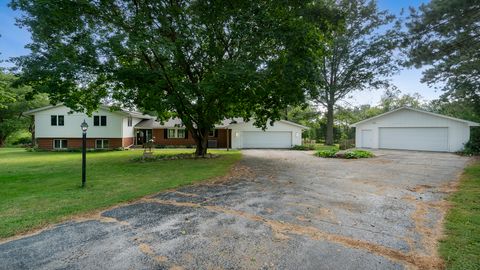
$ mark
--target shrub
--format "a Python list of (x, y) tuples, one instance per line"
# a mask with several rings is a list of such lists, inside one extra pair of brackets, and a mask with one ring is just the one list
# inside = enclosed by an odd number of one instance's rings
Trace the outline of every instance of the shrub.
[(293, 150), (315, 150), (315, 145), (313, 144), (305, 144), (303, 145), (296, 145), (291, 148)]
[(473, 129), (472, 130), (470, 140), (465, 144), (464, 149), (462, 152), (462, 154), (467, 155), (480, 155), (480, 129), (476, 128), (475, 128)]
[(11, 143), (14, 145), (28, 145), (32, 143), (31, 137), (30, 136), (28, 137), (20, 137), (16, 139), (16, 140)]
[(343, 156), (344, 158), (349, 159), (368, 158), (374, 157), (375, 156), (372, 152), (364, 150), (360, 150), (356, 149), (358, 150), (351, 150), (344, 153)]
[(346, 140), (341, 140), (339, 143), (339, 148), (340, 150), (344, 150), (352, 148), (356, 147), (355, 146), (355, 140), (353, 139), (344, 139)]
[(339, 151), (336, 149), (331, 149), (329, 150), (323, 150), (317, 151), (316, 156), (317, 156), (325, 158), (333, 158), (337, 155), (335, 154)]

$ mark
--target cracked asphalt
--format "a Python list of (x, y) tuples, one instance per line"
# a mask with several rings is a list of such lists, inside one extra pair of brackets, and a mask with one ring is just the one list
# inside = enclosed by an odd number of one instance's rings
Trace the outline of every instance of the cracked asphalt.
[(470, 159), (451, 154), (403, 151), (376, 151), (377, 158), (361, 160), (322, 159), (313, 156), (311, 152), (270, 150), (244, 150), (242, 159), (230, 177), (218, 182), (188, 186), (147, 197), (133, 203), (115, 207), (92, 216), (75, 219), (28, 235), (7, 240), (0, 244), (0, 269), (434, 269), (442, 267), (442, 262), (435, 250), (442, 231), (442, 220), (448, 205), (443, 199), (454, 190), (456, 179)]

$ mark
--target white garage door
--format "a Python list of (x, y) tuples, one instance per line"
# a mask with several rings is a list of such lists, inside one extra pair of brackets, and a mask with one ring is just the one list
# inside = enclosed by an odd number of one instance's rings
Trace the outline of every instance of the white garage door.
[(268, 131), (267, 132), (261, 131), (243, 131), (243, 148), (292, 148), (292, 133), (290, 132)]
[(430, 151), (448, 151), (448, 128), (392, 128), (379, 128), (379, 148), (392, 149), (419, 150)]

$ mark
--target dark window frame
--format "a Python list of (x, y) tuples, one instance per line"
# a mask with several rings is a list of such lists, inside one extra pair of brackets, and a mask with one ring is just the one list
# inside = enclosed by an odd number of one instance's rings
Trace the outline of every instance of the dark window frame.
[(64, 126), (65, 120), (65, 119), (64, 115), (57, 115), (57, 119), (58, 117), (57, 122), (58, 126)]
[(133, 120), (131, 116), (130, 115), (127, 119), (127, 125), (128, 127), (132, 127)]
[(58, 115), (51, 115), (51, 126), (56, 126), (58, 125), (57, 116)]
[(107, 126), (107, 116), (103, 115), (101, 115), (100, 118), (100, 126)]
[(95, 126), (99, 126), (100, 124), (100, 119), (99, 115), (94, 115), (93, 118), (93, 125)]

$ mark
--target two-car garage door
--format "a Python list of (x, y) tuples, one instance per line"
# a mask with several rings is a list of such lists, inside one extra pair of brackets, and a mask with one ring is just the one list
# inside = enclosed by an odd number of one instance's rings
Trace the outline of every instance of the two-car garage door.
[(390, 149), (420, 150), (429, 151), (448, 151), (448, 128), (438, 127), (383, 127), (379, 129), (379, 148)]
[(292, 148), (292, 132), (280, 131), (266, 131), (268, 132), (260, 131), (242, 131), (243, 141), (243, 148)]

